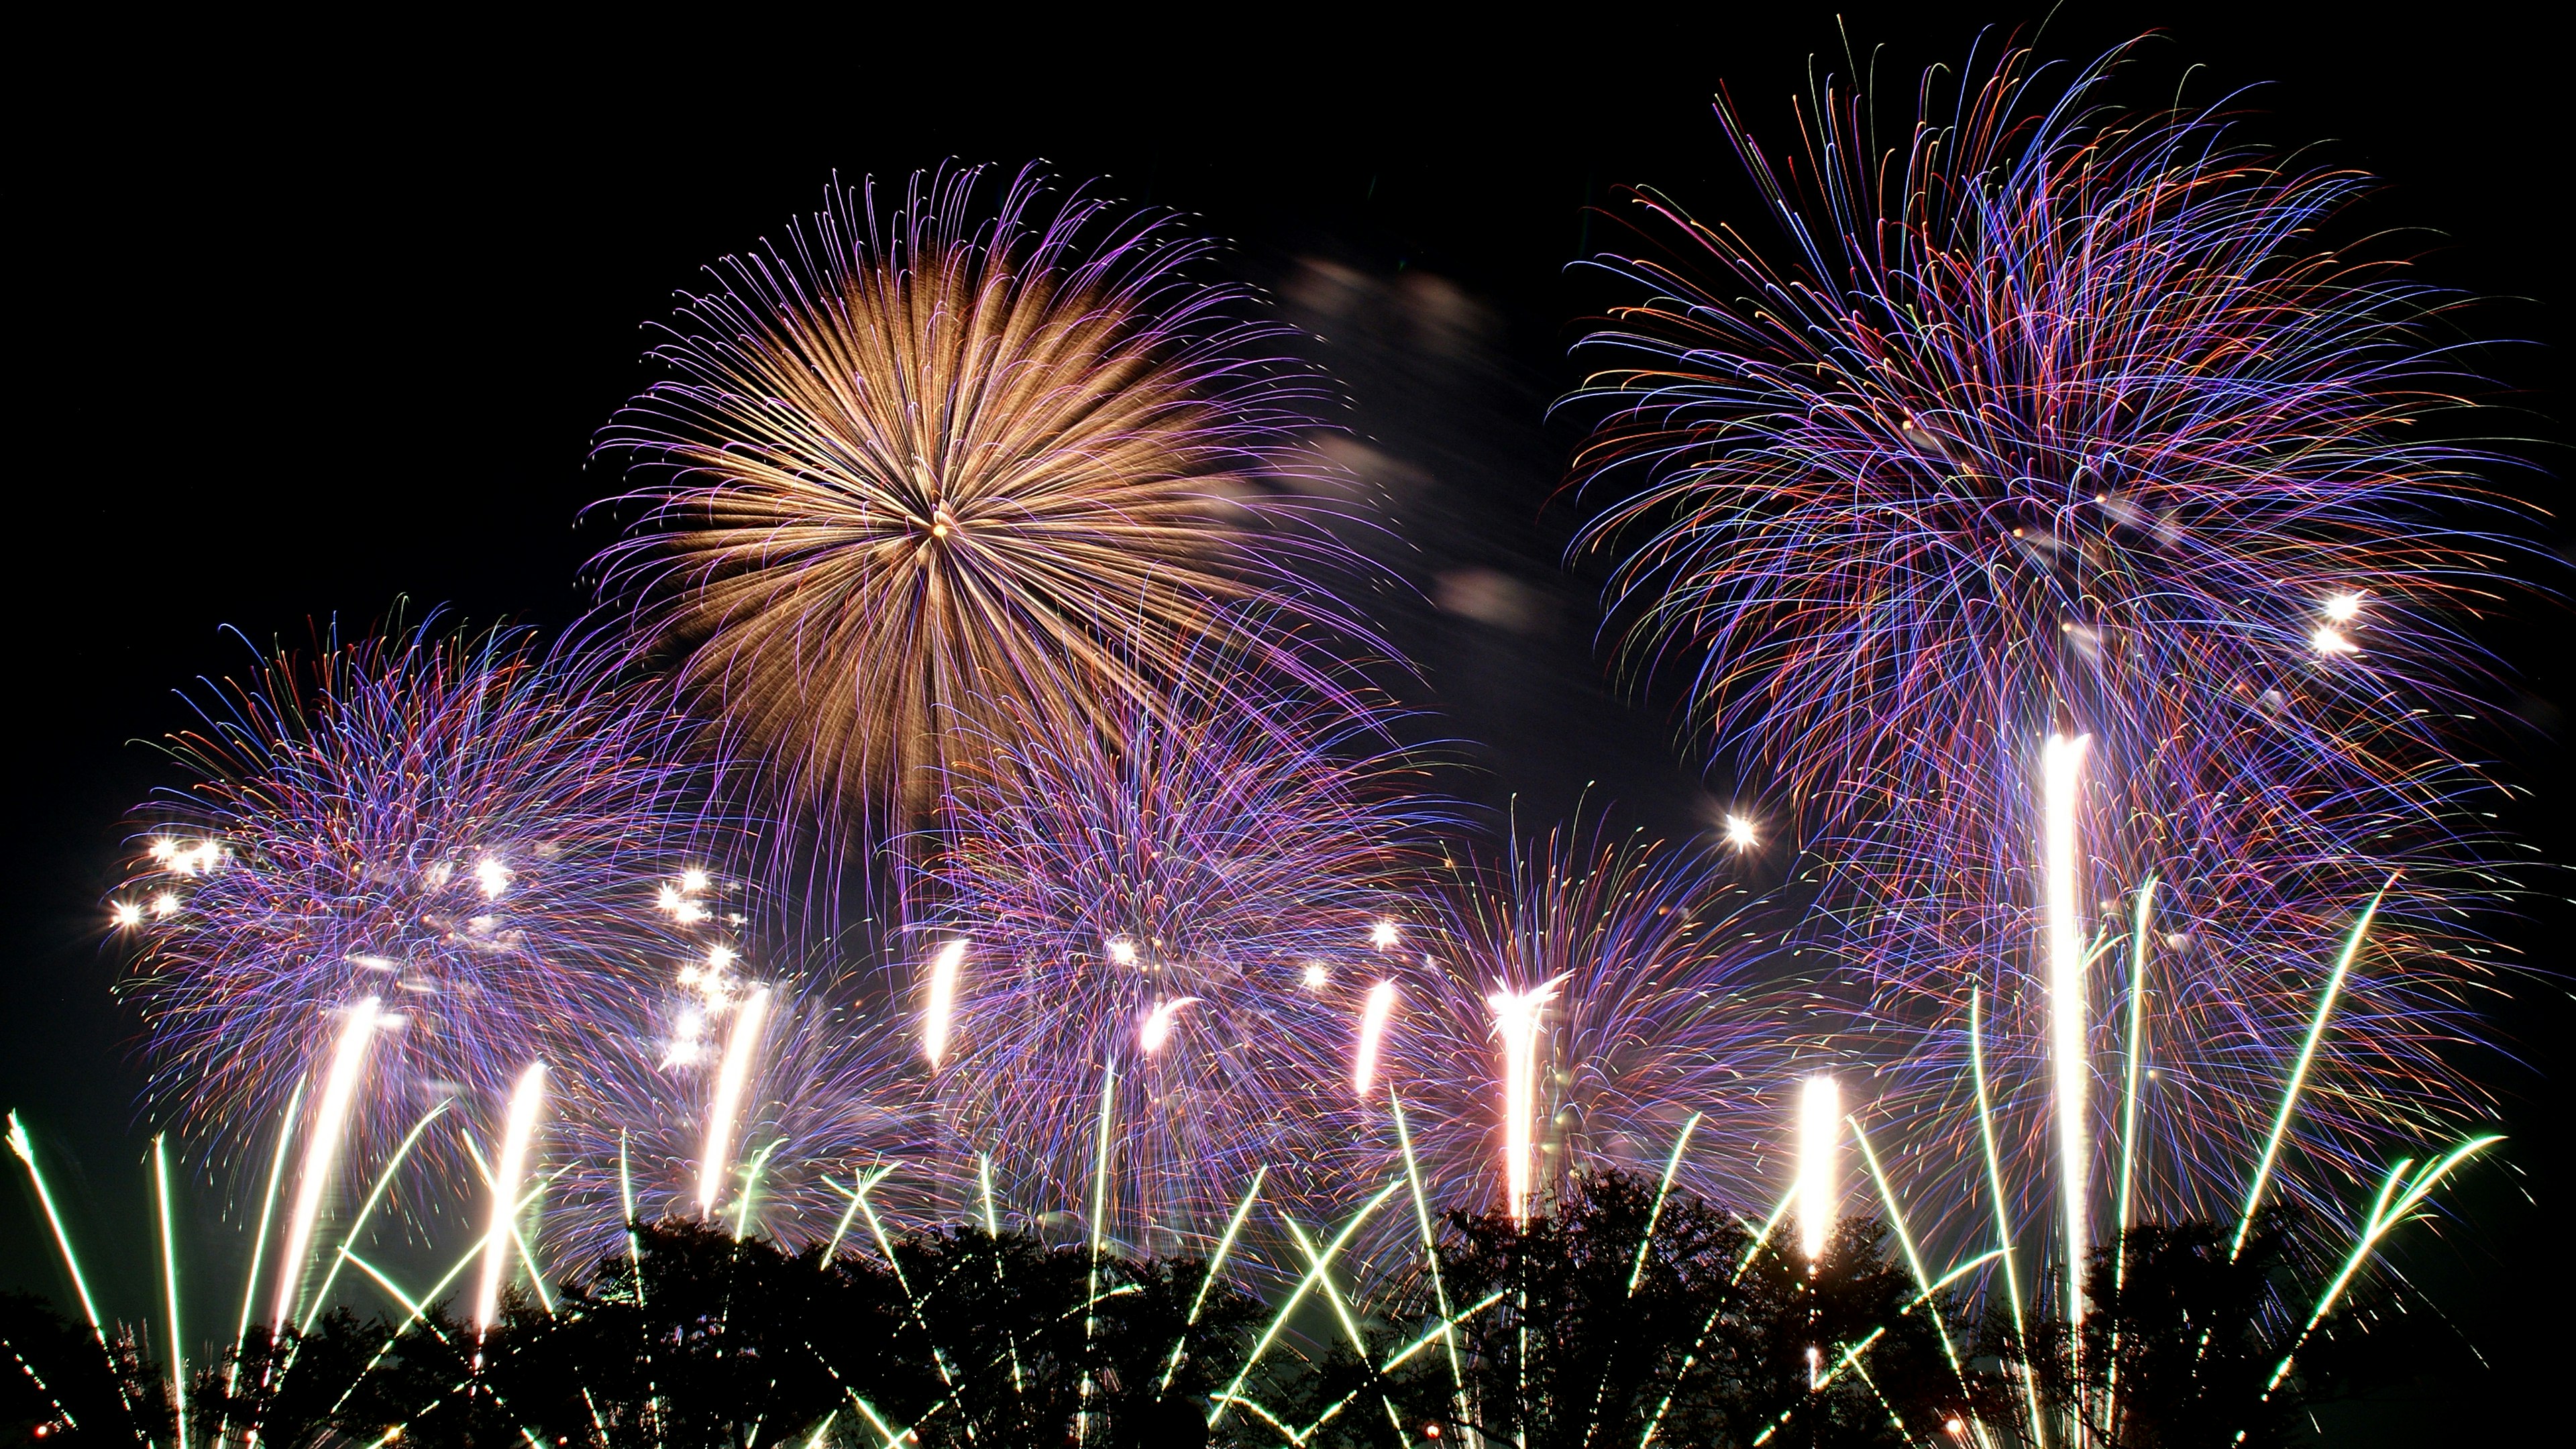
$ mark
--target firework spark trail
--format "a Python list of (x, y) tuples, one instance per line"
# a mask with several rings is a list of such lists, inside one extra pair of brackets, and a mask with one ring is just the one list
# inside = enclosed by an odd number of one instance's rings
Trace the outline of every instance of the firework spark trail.
[[(696, 932), (654, 899), (710, 846), (725, 846), (735, 828), (707, 804), (713, 765), (692, 747), (696, 727), (617, 681), (577, 636), (547, 646), (526, 630), (451, 630), (435, 618), (412, 631), (346, 642), (331, 634), (312, 653), (280, 652), (196, 702), (203, 725), (169, 742), (185, 779), (133, 813), (140, 827), (126, 891), (166, 902), (123, 932), (134, 952), (120, 988), (142, 1009), (158, 1097), (212, 1138), (271, 1120), (297, 1085), (315, 1004), (373, 996), (398, 1006), (403, 1029), (381, 1049), (384, 1087), (359, 1102), (356, 1141), (389, 1143), (432, 1092), (498, 1100), (529, 1059), (584, 1060), (647, 1020), (658, 983), (638, 964), (683, 955)], [(433, 1170), (462, 1167), (440, 1143)]]
[(761, 1045), (761, 1029), (768, 1012), (770, 987), (756, 987), (737, 1009), (724, 1053), (715, 1092), (706, 1118), (696, 1205), (701, 1215), (712, 1213), (731, 1167), (731, 1143), (741, 1110), (741, 1098)]
[(959, 970), (968, 944), (962, 937), (941, 947), (934, 959), (923, 1017), (923, 1052), (931, 1068), (936, 1071), (945, 1056), (949, 1038)]
[(299, 1169), (296, 1195), (289, 1214), (270, 1321), (280, 1331), (291, 1325), (307, 1269), (311, 1239), (345, 1141), (354, 1102), (380, 1022), (379, 999), (367, 996), (345, 1010)]
[(187, 1449), (187, 1413), (184, 1333), (165, 1134), (156, 1134), (153, 1140), (153, 1168), (169, 1334), (168, 1345), (170, 1384), (178, 1449)]
[(1372, 986), (1364, 1004), (1352, 1061), (1353, 1094), (1364, 1101), (1367, 1097), (1375, 1076), (1381, 1047), (1397, 1000), (1397, 987), (1393, 981), (1381, 981)]
[[(2308, 170), (2233, 136), (2225, 107), (2143, 117), (2105, 104), (2126, 47), (2087, 67), (2054, 73), (2019, 51), (1925, 80), (1911, 128), (1832, 80), (1811, 99), (1786, 162), (1757, 147), (1729, 101), (1720, 117), (1782, 240), (1695, 222), (1650, 192), (1633, 209), (1644, 245), (1599, 261), (1635, 297), (1590, 344), (1603, 364), (1582, 395), (1601, 417), (1578, 471), (1602, 507), (1578, 547), (1616, 550), (1612, 617), (1643, 664), (1686, 682), (1732, 772), (1827, 862), (1820, 902), (1870, 975), (1851, 1003), (1892, 1063), (1874, 1096), (1953, 1127), (1925, 1231), (1952, 1247), (1975, 1236), (1979, 1146), (1958, 1109), (1966, 1045), (1953, 1026), (1973, 989), (1995, 1014), (2001, 1145), (2010, 1158), (2056, 1156), (2053, 1094), (2019, 1089), (2052, 1069), (2045, 996), (2017, 986), (2046, 909), (2031, 877), (2032, 749), (2065, 720), (2092, 735), (2079, 901), (2156, 878), (2174, 986), (2160, 1006), (2159, 1084), (2190, 1108), (2164, 1115), (2134, 1181), (2158, 1217), (2232, 1212), (2312, 1004), (2299, 956), (2401, 867), (2380, 926), (2392, 947), (2353, 973), (2355, 1025), (2318, 1058), (2295, 1145), (2353, 1172), (2370, 1171), (2376, 1137), (2435, 1114), (2484, 1110), (2448, 1045), (2479, 1033), (2464, 996), (2492, 974), (2469, 907), (2500, 889), (2476, 795), (2491, 788), (2459, 734), (2491, 672), (2462, 630), (2531, 549), (2528, 511), (2475, 476), (2494, 460), (2449, 440), (2470, 381), (2426, 335), (2451, 300), (2334, 242), (2335, 217), (2369, 187), (2356, 173)], [(2058, 1174), (2014, 1173), (2016, 1218), (2052, 1217)]]
[(1839, 1136), (1843, 1114), (1839, 1089), (1833, 1077), (1820, 1075), (1807, 1079), (1801, 1094), (1798, 1141), (1797, 1211), (1803, 1251), (1811, 1264), (1820, 1262), (1831, 1237), (1838, 1212), (1840, 1191)]
[(1487, 999), (1494, 1014), (1494, 1034), (1502, 1042), (1501, 1103), (1508, 1210), (1516, 1222), (1525, 1222), (1533, 1177), (1534, 1127), (1532, 1118), (1536, 1108), (1537, 1045), (1543, 1009), (1554, 1000), (1562, 977), (1522, 991), (1499, 990)]
[(2080, 1321), (2084, 1311), (2083, 1280), (2089, 1253), (2087, 1214), (2090, 1187), (2087, 1118), (2092, 1070), (2088, 1034), (2087, 954), (2080, 914), (2081, 839), (2078, 822), (2087, 736), (2051, 736), (2044, 751), (2045, 927), (2049, 974), (2050, 1048), (2058, 1161), (2063, 1207), (2069, 1321)]
[(491, 1221), (487, 1230), (474, 1318), (478, 1339), (490, 1329), (497, 1311), (500, 1291), (517, 1235), (513, 1211), (544, 1097), (546, 1068), (542, 1061), (527, 1066), (509, 1100), (504, 1134), (492, 1180)]
[(823, 813), (925, 804), (966, 720), (990, 726), (1023, 712), (1066, 739), (1115, 720), (1102, 712), (1187, 681), (1220, 688), (1198, 651), (1218, 639), (1263, 672), (1317, 683), (1304, 634), (1366, 640), (1345, 611), (1301, 582), (1357, 563), (1322, 527), (1331, 510), (1297, 479), (1320, 384), (1283, 354), (1293, 330), (1267, 317), (1249, 289), (1195, 280), (1214, 247), (1169, 214), (1057, 188), (1038, 170), (943, 169), (911, 175), (891, 208), (871, 184), (829, 190), (823, 211), (793, 222), (788, 244), (716, 263), (708, 292), (686, 295), (654, 356), (675, 374), (634, 399), (603, 434), (602, 451), (632, 458), (646, 477), (619, 505), (644, 511), (637, 530), (600, 559), (612, 587), (635, 595), (648, 626), (684, 645), (683, 680), (705, 693), (767, 762), (775, 795)]

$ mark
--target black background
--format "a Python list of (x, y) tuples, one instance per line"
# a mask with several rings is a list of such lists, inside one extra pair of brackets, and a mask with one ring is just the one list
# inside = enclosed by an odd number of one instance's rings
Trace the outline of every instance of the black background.
[[(1589, 587), (1553, 571), (1572, 516), (1547, 506), (1566, 452), (1540, 410), (1573, 376), (1562, 355), (1588, 298), (1563, 265), (1612, 232), (1586, 211), (1624, 182), (1654, 183), (1705, 216), (1741, 215), (1745, 197), (1707, 106), (1722, 81), (1764, 137), (1781, 138), (1810, 65), (1843, 73), (1844, 34), (1902, 97), (1925, 62), (1961, 60), (1981, 28), (2038, 30), (2042, 6), (1865, 10), (1593, 7), (1436, 21), (1270, 8), (1034, 30), (979, 6), (828, 25), (735, 7), (682, 22), (600, 18), (579, 34), (417, 19), (273, 28), (127, 21), (17, 37), (9, 67), (10, 414), (6, 830), (0, 833), (0, 1097), (39, 1133), (112, 1308), (139, 1316), (153, 1291), (132, 1026), (108, 1000), (101, 893), (113, 878), (121, 812), (160, 778), (147, 740), (181, 720), (173, 688), (244, 663), (241, 642), (381, 615), (398, 598), (559, 625), (581, 606), (575, 573), (602, 539), (574, 516), (617, 482), (585, 459), (594, 429), (645, 379), (640, 328), (701, 265), (814, 206), (828, 177), (894, 176), (950, 155), (1109, 177), (1109, 191), (1201, 213), (1252, 279), (1289, 283), (1303, 258), (1329, 257), (1395, 295), (1426, 272), (1463, 293), (1468, 342), (1427, 353), (1402, 337), (1340, 339), (1355, 427), (1420, 481), (1392, 563), (1426, 592), (1444, 569), (1490, 568), (1527, 587), (1541, 622), (1519, 637), (1396, 600), (1383, 609), (1453, 734), (1479, 743), (1484, 794), (1550, 820), (1591, 792), (1659, 830), (1703, 829), (1711, 797), (1679, 763), (1666, 714), (1620, 704), (1590, 646)], [(2435, 5), (2392, 23), (2342, 7), (2113, 5), (2057, 15), (2037, 37), (2044, 54), (2079, 59), (2152, 28), (2137, 84), (2205, 99), (2253, 83), (2254, 133), (2386, 176), (2370, 221), (2426, 229), (2403, 243), (2434, 281), (2493, 297), (2467, 324), (2480, 335), (2529, 341), (2483, 359), (2516, 408), (2499, 430), (2556, 440), (2565, 396), (2561, 37), (2513, 14)], [(2513, 1141), (2453, 1195), (2447, 1218), (2406, 1232), (2396, 1260), (2470, 1345), (2328, 1427), (2338, 1443), (2501, 1433), (2539, 1405), (2568, 1343), (2567, 991), (2545, 976), (2522, 983), (2485, 1067)], [(2533, 601), (2497, 634), (2500, 704), (2531, 722), (2497, 746), (2533, 800), (2515, 823), (2546, 861), (2572, 859), (2558, 743), (2564, 611)], [(14, 1163), (0, 1202), (0, 1282), (67, 1293)], [(2550, 879), (2504, 937), (2544, 973), (2563, 966), (2565, 881)], [(202, 1193), (193, 1261), (232, 1275), (218, 1201)], [(2543, 472), (2512, 484), (2548, 508), (2560, 486)]]

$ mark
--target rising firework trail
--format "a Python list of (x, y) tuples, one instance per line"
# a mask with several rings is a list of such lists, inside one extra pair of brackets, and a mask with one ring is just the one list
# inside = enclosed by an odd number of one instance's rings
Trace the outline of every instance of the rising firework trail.
[(2064, 1218), (2064, 1244), (2070, 1319), (2080, 1320), (2084, 1307), (2082, 1287), (2090, 1253), (2087, 1220), (2090, 1185), (2090, 1148), (2087, 1131), (2091, 1064), (2088, 1034), (2087, 950), (2081, 915), (2082, 838), (2079, 824), (2086, 736), (2051, 735), (2044, 752), (2044, 918), (2048, 967), (2054, 1113)]
[(494, 1320), (513, 1247), (518, 1238), (516, 1219), (520, 1187), (545, 1094), (546, 1067), (542, 1061), (527, 1066), (509, 1100), (504, 1133), (492, 1176), (492, 1201), (483, 1254), (474, 1320), (478, 1337), (488, 1332)]
[(1493, 1033), (1501, 1042), (1500, 1096), (1508, 1212), (1517, 1221), (1525, 1221), (1532, 1184), (1539, 1040), (1544, 1008), (1554, 999), (1562, 977), (1522, 991), (1499, 989), (1488, 998), (1494, 1019)]
[(370, 1053), (381, 1026), (378, 998), (366, 997), (345, 1010), (310, 1128), (287, 1223), (270, 1321), (277, 1330), (291, 1327), (307, 1269), (313, 1234), (337, 1168)]
[(924, 1055), (934, 1072), (940, 1065), (947, 1051), (958, 977), (968, 942), (959, 938), (941, 947), (933, 961), (923, 1016), (922, 1038)]
[(1352, 1079), (1354, 1095), (1366, 1099), (1376, 1074), (1379, 1056), (1398, 996), (1397, 987), (1392, 981), (1381, 981), (1372, 986), (1364, 1004), (1352, 1061)]
[(1831, 1076), (1817, 1075), (1806, 1080), (1801, 1091), (1798, 1142), (1797, 1212), (1802, 1248), (1811, 1264), (1820, 1261), (1830, 1240), (1838, 1212), (1841, 1184), (1839, 1145), (1843, 1114), (1838, 1086)]
[(697, 1197), (700, 1214), (712, 1213), (731, 1167), (732, 1138), (741, 1112), (742, 1097), (761, 1046), (762, 1031), (770, 1003), (771, 987), (755, 986), (737, 1009), (722, 1058), (715, 1092), (706, 1120)]

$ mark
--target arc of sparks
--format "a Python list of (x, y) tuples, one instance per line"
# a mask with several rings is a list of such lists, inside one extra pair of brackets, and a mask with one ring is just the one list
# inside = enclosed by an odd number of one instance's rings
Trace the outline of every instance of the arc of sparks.
[(1560, 976), (1524, 992), (1498, 990), (1488, 998), (1495, 1017), (1494, 1033), (1503, 1039), (1505, 1160), (1510, 1212), (1516, 1223), (1525, 1222), (1532, 1178), (1533, 1132), (1536, 1106), (1535, 1057), (1542, 1009), (1552, 1000), (1565, 977)]
[(346, 1012), (308, 1136), (279, 1265), (271, 1322), (281, 1329), (292, 1323), (316, 1223), (335, 1168), (355, 1097), (380, 1019), (379, 998), (365, 997)]
[(758, 1048), (771, 995), (769, 986), (756, 987), (740, 1005), (722, 1060), (715, 1097), (710, 1108), (703, 1148), (697, 1204), (702, 1215), (711, 1213), (719, 1197), (730, 1162), (731, 1141), (754, 1055)]
[(524, 1070), (509, 1101), (503, 1142), (493, 1176), (491, 1219), (485, 1243), (475, 1319), (478, 1338), (489, 1330), (496, 1313), (500, 1288), (509, 1263), (518, 1190), (543, 1100), (546, 1066), (538, 1060)]
[(1358, 1099), (1366, 1100), (1374, 1080), (1384, 1035), (1396, 1002), (1396, 987), (1393, 981), (1380, 981), (1372, 987), (1365, 1002), (1353, 1059), (1353, 1090)]
[(941, 1066), (950, 1039), (955, 990), (967, 942), (963, 937), (946, 943), (934, 957), (923, 1018), (923, 1050), (929, 1065), (934, 1072)]
[(2084, 1311), (2083, 1280), (2088, 1243), (2089, 1152), (2085, 1117), (2090, 1070), (2087, 1048), (2086, 950), (2080, 913), (2081, 844), (2078, 819), (2085, 753), (2090, 735), (2051, 735), (2044, 752), (2044, 930), (2048, 965), (2055, 1122), (2063, 1205), (2069, 1319), (2080, 1323)]
[(1838, 1084), (1829, 1074), (1810, 1077), (1804, 1085), (1800, 1106), (1799, 1165), (1796, 1193), (1802, 1248), (1811, 1265), (1820, 1261), (1829, 1242), (1837, 1216), (1840, 1185), (1839, 1140), (1842, 1112)]
[(1175, 1018), (1180, 1010), (1199, 1001), (1195, 996), (1157, 1002), (1139, 1027), (1138, 1046), (1143, 1053), (1150, 1055), (1158, 1052), (1167, 1044), (1175, 1025)]

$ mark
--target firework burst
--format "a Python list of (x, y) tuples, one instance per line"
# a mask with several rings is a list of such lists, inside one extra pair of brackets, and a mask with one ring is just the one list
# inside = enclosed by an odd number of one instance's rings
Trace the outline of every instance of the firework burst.
[(157, 1069), (154, 1090), (191, 1122), (210, 1129), (274, 1121), (300, 1079), (321, 1080), (344, 1014), (365, 1004), (381, 1015), (348, 1111), (353, 1127), (384, 1141), (440, 1098), (497, 1104), (531, 1061), (585, 1062), (599, 1038), (645, 1013), (666, 961), (692, 951), (690, 931), (655, 900), (715, 838), (700, 769), (679, 763), (690, 725), (631, 699), (571, 647), (543, 647), (525, 630), (443, 634), (428, 625), (399, 637), (326, 644), (311, 656), (281, 652), (200, 705), (203, 728), (173, 737), (173, 753), (192, 779), (142, 808), (138, 856), (113, 905), (129, 907), (136, 956), (122, 990), (142, 1008)]
[[(1786, 238), (1773, 250), (1648, 197), (1641, 208), (1669, 256), (1603, 263), (1654, 300), (1623, 309), (1591, 345), (1620, 359), (1589, 390), (1607, 412), (1580, 471), (1613, 498), (1581, 545), (1624, 549), (1612, 587), (1642, 659), (1683, 672), (1717, 739), (1803, 818), (1840, 879), (1828, 897), (1875, 986), (1867, 1009), (1900, 1065), (1885, 1091), (1964, 1092), (1971, 995), (1987, 1012), (1991, 1082), (2035, 1142), (2048, 1140), (2051, 1058), (2109, 1051), (2127, 980), (2160, 997), (2153, 1081), (2180, 1123), (2149, 1172), (2163, 1212), (2202, 1214), (2242, 1187), (2221, 1166), (2248, 1160), (2345, 925), (2396, 874), (2299, 1127), (2305, 1145), (2358, 1169), (2370, 1133), (2479, 1099), (2437, 1049), (2471, 1032), (2458, 988), (2481, 971), (2454, 907), (2481, 888), (2464, 801), (2483, 785), (2448, 732), (2477, 658), (2453, 622), (2486, 603), (2514, 524), (2471, 474), (2486, 461), (2420, 425), (2460, 405), (2450, 361), (2417, 339), (2444, 301), (2396, 269), (2353, 262), (2316, 239), (2365, 178), (2292, 166), (2235, 138), (2218, 112), (2138, 118), (2097, 103), (2120, 52), (2053, 88), (2016, 52), (1950, 99), (1930, 80), (1908, 142), (1882, 153), (1868, 99), (1825, 88), (1796, 159), (1775, 167), (1724, 105), (1724, 126)], [(2046, 739), (2089, 735), (2069, 881), (2046, 880), (2039, 806)], [(2070, 1094), (2059, 1072), (2060, 1149), (2113, 1140), (2110, 1097)], [(2083, 968), (2117, 948), (2149, 879), (2161, 889), (2137, 972)], [(2052, 890), (2083, 919), (2044, 920)], [(1974, 1139), (1959, 1140), (1956, 1170), (1977, 1171)]]
[[(1373, 734), (1340, 710), (1275, 699), (1258, 705), (1234, 697), (1124, 703), (1120, 736), (1018, 729), (979, 742), (980, 767), (956, 775), (940, 847), (913, 887), (930, 914), (916, 933), (924, 971), (910, 1002), (917, 1016), (940, 1003), (946, 1016), (921, 1025), (944, 1049), (930, 1084), (959, 1162), (990, 1150), (1012, 1201), (1050, 1210), (1089, 1202), (1105, 1131), (1110, 1220), (1120, 1238), (1160, 1252), (1219, 1222), (1258, 1168), (1271, 1168), (1276, 1196), (1332, 1191), (1339, 1125), (1353, 1106), (1351, 1051), (1393, 947), (1380, 945), (1408, 915), (1409, 830), (1431, 812), (1388, 803), (1402, 765), (1367, 748)], [(945, 1002), (933, 1003), (939, 962), (953, 956)]]
[(1122, 725), (1125, 707), (1188, 675), (1202, 640), (1225, 639), (1247, 663), (1311, 679), (1288, 630), (1243, 628), (1241, 606), (1342, 629), (1338, 614), (1290, 577), (1336, 551), (1287, 482), (1313, 381), (1278, 357), (1283, 327), (1263, 319), (1243, 289), (1194, 280), (1214, 248), (1165, 215), (1049, 188), (1034, 170), (1001, 184), (974, 168), (914, 174), (892, 210), (869, 187), (831, 190), (825, 210), (797, 223), (786, 245), (719, 263), (710, 292), (686, 296), (658, 358), (677, 375), (634, 400), (603, 445), (652, 466), (660, 477), (629, 497), (645, 521), (604, 560), (613, 581), (633, 586), (655, 628), (686, 652), (682, 673), (766, 759), (780, 798), (828, 812), (843, 801), (926, 805), (949, 746), (1007, 717), (1065, 736)]
[(1765, 904), (1726, 880), (1719, 863), (1696, 849), (1566, 826), (1533, 843), (1515, 842), (1501, 861), (1461, 867), (1447, 893), (1449, 924), (1398, 986), (1414, 1005), (1388, 1032), (1378, 1071), (1406, 1101), (1445, 1195), (1478, 1211), (1515, 1210), (1577, 1168), (1659, 1172), (1695, 1116), (1680, 1183), (1720, 1203), (1761, 1207), (1758, 1159), (1788, 1101), (1779, 934)]

